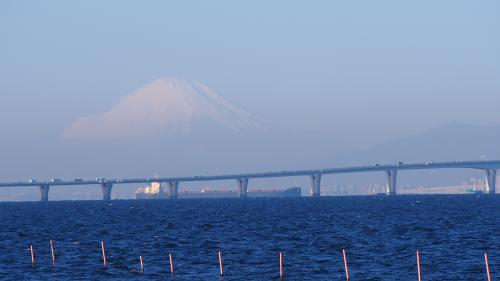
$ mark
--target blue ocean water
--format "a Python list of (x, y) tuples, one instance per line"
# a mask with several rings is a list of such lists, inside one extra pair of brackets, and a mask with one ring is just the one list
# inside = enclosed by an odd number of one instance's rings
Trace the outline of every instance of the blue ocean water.
[[(283, 252), (285, 280), (345, 280), (342, 248), (346, 249), (351, 280), (417, 280), (417, 272), (415, 251), (419, 248), (421, 255), (423, 280), (487, 280), (483, 252), (488, 251), (492, 280), (500, 279), (500, 196), (476, 197), (472, 195), (430, 196), (377, 196), (264, 199), (197, 199), (169, 201), (121, 200), (108, 202), (96, 201), (1, 203), (0, 246), (0, 280), (219, 280), (217, 252), (222, 251), (225, 275), (223, 280), (279, 280), (279, 252)], [(100, 240), (105, 240), (108, 257), (108, 269), (103, 271)], [(168, 270), (168, 253), (173, 255), (176, 275), (172, 277)], [(30, 241), (34, 247), (37, 261), (36, 268), (32, 267), (29, 249)], [(49, 240), (54, 240), (56, 267), (52, 266)], [(139, 256), (143, 256), (145, 272), (139, 273)]]

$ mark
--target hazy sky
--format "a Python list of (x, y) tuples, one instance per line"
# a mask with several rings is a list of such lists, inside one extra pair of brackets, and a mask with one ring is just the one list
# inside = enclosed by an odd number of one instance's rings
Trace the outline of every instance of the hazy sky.
[(3, 151), (23, 150), (18, 142), (56, 140), (67, 126), (80, 117), (105, 112), (123, 96), (160, 77), (185, 77), (200, 81), (231, 101), (275, 127), (315, 131), (332, 135), (341, 142), (363, 147), (419, 132), (455, 121), (485, 125), (500, 125), (500, 1), (246, 1), (86, 1), (4, 1), (0, 1), (0, 144)]
[(122, 96), (157, 78), (168, 76), (193, 78), (203, 82), (230, 100), (265, 119), (289, 125), (326, 129), (336, 132), (349, 142), (379, 132), (373, 139), (381, 140), (416, 132), (453, 121), (462, 121), (481, 124), (500, 124), (500, 115), (497, 109), (500, 99), (500, 4), (496, 1), (352, 1), (268, 1), (243, 3), (232, 1), (88, 1), (16, 1), (0, 2), (0, 130), (4, 132), (2, 142), (12, 138), (41, 136), (47, 132), (61, 130), (77, 117), (106, 110)]

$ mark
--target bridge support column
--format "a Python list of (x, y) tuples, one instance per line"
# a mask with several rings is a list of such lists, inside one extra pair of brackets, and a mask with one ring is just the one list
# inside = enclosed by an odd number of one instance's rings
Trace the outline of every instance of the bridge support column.
[(237, 179), (238, 185), (238, 198), (247, 198), (248, 184), (248, 179), (246, 178), (240, 178), (242, 179)]
[(486, 174), (486, 188), (485, 193), (490, 194), (495, 194), (496, 192), (496, 178), (497, 170), (493, 170), (495, 169), (491, 170), (485, 170)]
[(315, 175), (311, 175), (311, 196), (314, 197), (320, 197), (321, 181), (321, 174), (317, 174)]
[(397, 189), (397, 170), (388, 170), (386, 171), (387, 179), (387, 183), (386, 194), (389, 195), (396, 195)]
[(50, 185), (43, 185), (39, 186), (39, 187), (41, 198), (40, 202), (46, 202), (48, 201), (48, 197), (49, 193)]
[(103, 200), (106, 201), (110, 201), (111, 199), (111, 195), (113, 184), (114, 183), (101, 183), (101, 187), (103, 195)]
[(179, 182), (168, 182), (168, 186), (171, 200), (172, 199), (177, 199), (178, 197), (178, 190)]

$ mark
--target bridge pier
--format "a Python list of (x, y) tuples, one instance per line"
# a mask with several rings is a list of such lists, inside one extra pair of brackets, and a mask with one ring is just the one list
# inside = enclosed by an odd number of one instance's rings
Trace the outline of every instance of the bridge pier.
[(495, 194), (496, 192), (496, 178), (497, 170), (493, 169), (489, 170), (485, 170), (486, 174), (486, 188), (485, 193), (490, 194)]
[(110, 201), (111, 199), (111, 195), (113, 184), (114, 183), (104, 182), (106, 183), (101, 183), (101, 187), (103, 195), (103, 200), (106, 201)]
[(397, 191), (397, 170), (393, 169), (394, 170), (388, 170), (386, 171), (387, 179), (387, 183), (386, 194), (389, 195), (396, 195)]
[(48, 201), (48, 197), (50, 188), (50, 185), (43, 185), (39, 186), (39, 187), (41, 198), (40, 202), (46, 202)]
[(179, 182), (168, 182), (168, 186), (171, 200), (172, 199), (177, 199), (178, 197), (178, 190)]
[(321, 179), (321, 174), (317, 174), (315, 175), (311, 175), (311, 196), (314, 197), (320, 197)]
[(238, 185), (238, 198), (247, 198), (248, 186), (248, 178), (240, 178), (242, 179), (237, 179)]

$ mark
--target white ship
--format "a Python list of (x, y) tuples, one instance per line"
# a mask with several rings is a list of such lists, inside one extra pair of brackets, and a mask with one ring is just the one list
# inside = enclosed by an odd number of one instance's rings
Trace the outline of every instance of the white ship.
[(136, 199), (166, 199), (170, 198), (170, 193), (164, 191), (164, 187), (161, 183), (155, 182), (154, 182), (150, 184), (150, 185), (142, 187), (137, 188), (136, 193)]

